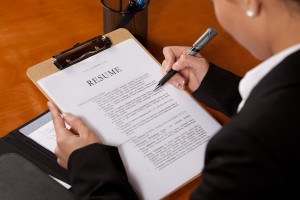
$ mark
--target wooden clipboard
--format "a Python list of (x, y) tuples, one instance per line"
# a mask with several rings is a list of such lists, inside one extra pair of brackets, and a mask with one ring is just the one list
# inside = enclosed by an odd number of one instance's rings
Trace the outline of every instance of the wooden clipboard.
[[(59, 69), (55, 66), (54, 61), (55, 63), (55, 59), (52, 57), (27, 69), (27, 75), (36, 86), (44, 93), (40, 88), (37, 82), (39, 80), (54, 73), (59, 71)], [(110, 40), (112, 44), (112, 46), (116, 45), (128, 39), (133, 39), (144, 48), (145, 51), (155, 59), (144, 47), (129, 31), (123, 28), (120, 28), (105, 35), (103, 36), (107, 36)]]
[[(28, 76), (32, 81), (40, 90), (47, 98), (47, 96), (39, 86), (37, 83), (39, 80), (50, 75), (59, 71), (59, 70), (54, 64), (55, 59), (54, 58), (50, 58), (48, 59), (29, 68), (28, 67), (27, 74)], [(155, 61), (160, 65), (160, 64), (153, 56), (128, 30), (121, 28), (104, 35), (104, 36), (108, 36), (112, 42), (112, 46), (114, 46), (124, 41), (129, 39), (133, 39), (143, 48), (145, 52), (149, 54), (153, 59)], [(199, 178), (200, 174), (197, 175), (186, 182), (182, 183), (182, 185), (177, 188), (175, 188), (173, 192), (185, 186), (191, 182)], [(51, 100), (50, 98), (47, 99)], [(165, 195), (168, 196), (169, 194)]]

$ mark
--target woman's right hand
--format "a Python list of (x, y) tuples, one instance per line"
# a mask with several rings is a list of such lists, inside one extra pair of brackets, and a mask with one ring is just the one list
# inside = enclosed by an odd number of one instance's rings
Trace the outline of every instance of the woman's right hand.
[(172, 69), (178, 72), (168, 81), (168, 82), (174, 86), (179, 89), (184, 90), (186, 86), (193, 92), (199, 87), (208, 70), (209, 66), (209, 62), (198, 53), (196, 56), (191, 56), (187, 55), (187, 54), (191, 47), (174, 46), (168, 46), (163, 49), (163, 52), (165, 59), (162, 63), (162, 69), (164, 75)]

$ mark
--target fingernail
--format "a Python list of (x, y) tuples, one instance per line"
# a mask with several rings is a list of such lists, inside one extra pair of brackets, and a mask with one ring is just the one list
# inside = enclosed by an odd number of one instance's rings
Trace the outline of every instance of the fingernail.
[(177, 66), (178, 66), (178, 62), (175, 62), (173, 65), (172, 69), (175, 70), (176, 70)]
[(47, 103), (48, 108), (49, 107), (53, 106), (52, 105), (52, 104), (49, 100)]
[(69, 116), (69, 114), (67, 113), (63, 113), (61, 114), (62, 118), (65, 118)]
[(161, 65), (162, 65), (163, 69), (166, 65), (166, 60), (164, 60)]
[(70, 113), (67, 112), (65, 113), (60, 114), (62, 115), (62, 118), (69, 118), (69, 119), (74, 116)]
[(178, 89), (183, 90), (183, 85), (182, 84), (178, 84)]

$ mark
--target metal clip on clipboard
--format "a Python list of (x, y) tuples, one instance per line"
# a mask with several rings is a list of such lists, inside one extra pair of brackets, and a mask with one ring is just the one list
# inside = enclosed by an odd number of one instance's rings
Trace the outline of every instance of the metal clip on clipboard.
[(107, 36), (98, 36), (96, 37), (91, 39), (85, 42), (80, 44), (76, 44), (75, 46), (60, 53), (52, 57), (55, 59), (54, 64), (58, 69), (62, 70), (89, 57), (94, 55), (112, 46), (112, 44), (110, 40)]

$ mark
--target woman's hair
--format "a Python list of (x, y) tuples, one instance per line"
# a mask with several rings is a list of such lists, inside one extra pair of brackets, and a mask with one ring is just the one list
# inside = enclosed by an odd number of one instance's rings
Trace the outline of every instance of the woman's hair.
[(300, 12), (300, 0), (283, 0), (284, 3), (291, 9), (292, 9), (296, 10)]
[(299, 4), (300, 4), (300, 0), (286, 0), (289, 1), (293, 1)]

